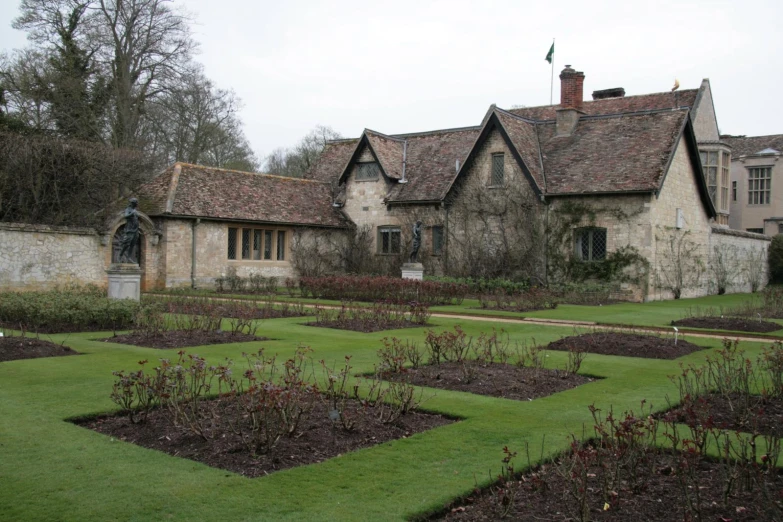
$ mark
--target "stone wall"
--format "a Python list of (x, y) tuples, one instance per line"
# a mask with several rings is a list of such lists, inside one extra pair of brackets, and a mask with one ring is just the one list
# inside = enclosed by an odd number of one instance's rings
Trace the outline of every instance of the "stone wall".
[[(682, 289), (681, 297), (696, 297), (708, 294), (707, 264), (711, 229), (711, 223), (703, 204), (697, 187), (697, 176), (702, 175), (694, 170), (691, 156), (684, 139), (679, 142), (659, 196), (651, 200), (650, 222), (653, 234), (653, 249), (651, 257), (650, 291), (647, 300), (671, 299), (673, 295), (671, 291), (665, 288), (667, 279), (671, 279), (678, 266), (698, 265), (700, 259), (702, 267), (700, 275), (691, 269), (686, 271), (686, 284)], [(676, 243), (675, 247), (681, 254), (671, 254), (671, 241)], [(683, 254), (686, 246), (691, 250), (690, 258)], [(678, 224), (678, 213), (681, 217)]]
[(0, 290), (26, 291), (51, 289), (59, 285), (74, 284), (95, 284), (101, 286), (107, 285), (104, 261), (105, 248), (101, 244), (101, 238), (95, 230), (86, 228), (58, 227), (39, 225), (0, 223)]
[[(720, 255), (728, 267), (729, 283), (725, 293), (734, 293), (749, 292), (753, 290), (751, 280), (755, 278), (760, 284), (757, 290), (763, 289), (767, 284), (769, 272), (767, 256), (771, 238), (764, 235), (740, 231), (719, 227), (712, 227), (711, 232), (709, 246), (711, 266), (717, 262), (716, 256)], [(714, 274), (710, 274), (708, 289), (710, 293), (717, 293)]]
[[(292, 228), (272, 225), (259, 225), (241, 224), (215, 221), (166, 219), (164, 224), (163, 249), (162, 262), (164, 266), (160, 271), (163, 285), (168, 288), (187, 287), (214, 287), (216, 278), (227, 275), (230, 269), (235, 269), (237, 275), (244, 277), (254, 274), (283, 279), (296, 276), (292, 266), (290, 245), (292, 236)], [(265, 260), (241, 259), (241, 228), (272, 230), (275, 242), (278, 230), (286, 231), (285, 259), (281, 261), (275, 260)], [(237, 259), (228, 259), (228, 227), (238, 228)], [(195, 267), (193, 263), (193, 240), (194, 236), (196, 244)], [(272, 256), (276, 258), (276, 247)]]

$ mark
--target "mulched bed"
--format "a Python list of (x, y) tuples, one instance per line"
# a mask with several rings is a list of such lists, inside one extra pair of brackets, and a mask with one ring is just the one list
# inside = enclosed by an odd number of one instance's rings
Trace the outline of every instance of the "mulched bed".
[(480, 365), (472, 361), (466, 361), (471, 374), (470, 379), (466, 379), (466, 373), (461, 363), (448, 362), (435, 365), (422, 366), (416, 369), (408, 369), (403, 373), (390, 373), (383, 375), (385, 379), (396, 381), (409, 381), (411, 384), (441, 389), (467, 392), (482, 395), (518, 400), (532, 400), (570, 389), (594, 380), (585, 376), (569, 374), (561, 370), (538, 369), (498, 363)]
[(693, 317), (671, 322), (672, 325), (717, 330), (725, 330), (751, 332), (760, 332), (765, 333), (783, 329), (783, 325), (768, 321), (760, 321), (755, 319), (731, 317)]
[(102, 339), (100, 341), (132, 345), (150, 348), (165, 349), (190, 347), (195, 346), (270, 340), (269, 338), (240, 333), (234, 333), (223, 331), (213, 331), (209, 332), (203, 331), (176, 330), (163, 332), (155, 335), (146, 335), (139, 333), (130, 333)]
[(598, 332), (567, 337), (553, 342), (546, 347), (548, 350), (567, 351), (574, 349), (594, 354), (611, 355), (658, 359), (674, 359), (706, 348), (680, 339), (674, 345), (674, 339), (654, 336), (614, 332)]
[[(598, 465), (588, 468), (587, 490), (590, 521), (646, 521), (695, 520), (687, 513), (686, 503), (679, 477), (673, 471), (676, 467), (676, 458), (672, 454), (658, 453), (653, 474), (647, 475), (647, 488), (635, 494), (625, 484), (610, 496), (608, 510), (604, 510), (605, 505), (600, 478), (601, 469)], [(506, 518), (510, 520), (561, 521), (579, 520), (578, 507), (572, 496), (569, 483), (562, 478), (553, 465), (547, 465), (537, 471), (509, 484), (511, 495)], [(727, 508), (723, 504), (723, 481), (719, 464), (702, 460), (695, 472), (702, 502), (701, 521), (757, 521), (780, 520), (781, 511), (775, 509), (776, 517), (764, 512), (764, 505), (768, 506), (759, 487), (754, 487), (752, 494), (744, 491), (730, 495)], [(489, 491), (478, 491), (436, 519), (454, 521), (500, 521), (506, 506), (502, 506), (502, 497)], [(776, 495), (783, 486), (783, 477), (778, 473), (769, 489)]]
[[(331, 458), (338, 457), (348, 452), (402, 438), (440, 426), (451, 424), (455, 420), (439, 415), (412, 411), (391, 424), (383, 424), (374, 417), (358, 414), (355, 429), (349, 432), (329, 421), (327, 404), (319, 401), (295, 437), (282, 437), (269, 454), (252, 457), (237, 435), (230, 431), (209, 441), (174, 428), (168, 420), (163, 410), (153, 411), (144, 423), (132, 424), (126, 416), (99, 417), (79, 424), (85, 427), (130, 443), (203, 463), (210, 466), (231, 471), (249, 477), (259, 477), (277, 471), (302, 465), (318, 463)], [(359, 411), (361, 407), (356, 403), (351, 403), (348, 408)]]
[(347, 319), (345, 320), (325, 321), (304, 323), (305, 325), (319, 327), (346, 330), (354, 331), (364, 333), (370, 333), (387, 330), (409, 328), (414, 328), (434, 326), (430, 324), (417, 324), (406, 320), (393, 322), (372, 320), (353, 320)]
[[(730, 394), (728, 398), (719, 394), (709, 394), (698, 398), (696, 408), (708, 412), (708, 416), (718, 428), (751, 433), (756, 432), (763, 435), (783, 436), (783, 399), (772, 397), (750, 396), (747, 407), (739, 394)], [(656, 416), (672, 415), (676, 422), (685, 423), (689, 420), (684, 407), (677, 407)]]
[(80, 354), (69, 347), (48, 341), (29, 337), (15, 337), (0, 337), (0, 362), (27, 359), (76, 355)]
[[(506, 517), (512, 520), (558, 521), (579, 520), (576, 504), (569, 485), (557, 470), (558, 464), (547, 464), (507, 485), (510, 503), (504, 506), (497, 484), (488, 489), (476, 491), (465, 499), (447, 508), (446, 513), (433, 519), (456, 521), (492, 521), (501, 519), (504, 510), (509, 507)], [(633, 493), (625, 482), (609, 500), (610, 507), (605, 511), (600, 480), (602, 470), (598, 465), (588, 469), (588, 482), (590, 519), (598, 521), (687, 520), (693, 519), (686, 512), (686, 502), (677, 472), (676, 454), (660, 451), (655, 454), (654, 474), (647, 474), (647, 488)], [(764, 498), (760, 488), (755, 485), (752, 493), (737, 491), (743, 481), (737, 480), (726, 508), (723, 504), (724, 472), (718, 463), (702, 459), (696, 472), (702, 504), (701, 519), (707, 521), (755, 521), (782, 520), (783, 510), (783, 475), (778, 471), (769, 489), (779, 506), (773, 513), (764, 512), (770, 505)], [(757, 398), (759, 407), (758, 424), (760, 431), (780, 436), (783, 425), (783, 400), (763, 400)], [(715, 395), (705, 396), (709, 402), (712, 415), (717, 425), (734, 430), (747, 430), (747, 424), (733, 412), (727, 400)], [(685, 421), (679, 409), (674, 409), (675, 421)]]

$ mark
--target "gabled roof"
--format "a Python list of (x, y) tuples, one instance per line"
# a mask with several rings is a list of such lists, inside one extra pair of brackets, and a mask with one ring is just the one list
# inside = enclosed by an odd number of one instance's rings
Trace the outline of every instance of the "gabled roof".
[[(386, 199), (387, 203), (421, 203), (442, 201), (492, 130), (498, 129), (535, 193), (544, 196), (621, 193), (660, 193), (677, 145), (683, 137), (691, 153), (694, 172), (701, 173), (701, 167), (691, 119), (710, 83), (706, 79), (698, 89), (611, 98), (584, 102), (577, 125), (570, 136), (555, 136), (558, 105), (507, 110), (491, 106), (480, 126), (404, 135), (386, 135), (366, 129), (360, 140), (351, 142), (354, 148), (349, 160), (341, 164), (339, 182), (343, 182), (364, 147), (369, 147), (385, 174), (393, 183)], [(696, 184), (709, 215), (714, 215), (714, 207), (709, 199), (703, 177), (696, 175)], [(404, 176), (397, 177), (397, 168), (402, 168), (404, 158)], [(407, 183), (396, 183), (403, 177)]]
[(175, 163), (156, 178), (138, 189), (139, 209), (150, 216), (165, 216), (268, 223), (330, 227), (347, 227), (351, 223), (339, 210), (333, 207), (330, 184), (320, 181), (252, 173), (181, 163)]
[(325, 182), (332, 183), (339, 179), (341, 174), (345, 169), (360, 139), (355, 139), (346, 139), (331, 141), (327, 142), (314, 167), (310, 169), (306, 175), (307, 178)]
[(479, 133), (479, 127), (443, 130), (417, 134), (396, 136), (406, 140), (406, 177), (407, 183), (394, 185), (387, 198), (388, 202), (405, 203), (423, 201), (441, 201), (445, 196), (450, 184), (457, 172), (457, 164), (463, 165)]
[(655, 192), (659, 189), (675, 147), (678, 142), (688, 115), (688, 109), (615, 115), (606, 117), (581, 117), (572, 136), (555, 137), (555, 123), (542, 124), (538, 127), (544, 165), (547, 175), (547, 195), (629, 192)]
[[(700, 89), (689, 89), (680, 91), (655, 93), (642, 95), (627, 96), (588, 101), (584, 101), (581, 111), (588, 115), (608, 115), (667, 109), (672, 109), (684, 107), (693, 107), (697, 100)], [(558, 105), (544, 106), (519, 108), (508, 110), (513, 114), (528, 119), (538, 121), (556, 120), (556, 110), (562, 107)]]
[(775, 154), (770, 151), (765, 152), (767, 148), (776, 151), (783, 151), (783, 135), (774, 135), (750, 137), (744, 136), (735, 136), (723, 135), (720, 139), (732, 148), (732, 158), (738, 158), (742, 156), (747, 156), (759, 154)]

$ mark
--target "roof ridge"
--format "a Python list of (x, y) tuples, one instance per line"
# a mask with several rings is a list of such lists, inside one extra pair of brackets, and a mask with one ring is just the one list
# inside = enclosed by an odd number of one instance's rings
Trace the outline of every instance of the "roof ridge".
[[(629, 95), (615, 98), (608, 98), (596, 100), (583, 100), (583, 103), (590, 103), (601, 102), (610, 99), (621, 99), (634, 98), (646, 96), (662, 95), (673, 94), (669, 91), (661, 91), (659, 92)], [(537, 109), (550, 107), (554, 108), (560, 106), (560, 104), (544, 104), (546, 105), (541, 105), (526, 107), (520, 107), (516, 109), (509, 109), (512, 110), (520, 110)], [(685, 89), (676, 92), (681, 94), (685, 92), (695, 91), (699, 91), (699, 88), (694, 88), (690, 89)]]
[(739, 136), (729, 135), (723, 134), (725, 135), (720, 135), (720, 139), (730, 139), (743, 140), (763, 138), (783, 138), (783, 134), (774, 134), (754, 136), (741, 135)]
[(472, 131), (481, 129), (480, 124), (479, 126), (459, 127), (455, 128), (441, 129), (434, 130), (409, 133), (405, 133), (390, 135), (396, 137), (414, 137), (428, 135), (441, 134)]
[(405, 140), (383, 133), (367, 128), (365, 128), (363, 132), (365, 133), (369, 132), (388, 139), (399, 142), (404, 142)]
[(325, 181), (312, 179), (278, 175), (278, 174), (261, 173), (216, 167), (188, 163), (186, 162), (177, 162), (169, 168), (178, 166), (185, 167), (189, 167), (223, 172), (240, 174), (252, 176), (262, 176), (266, 177), (297, 181), (327, 184), (329, 183)]
[[(528, 118), (509, 112), (509, 110), (503, 109), (499, 107), (495, 106), (495, 110), (503, 113), (508, 116), (518, 119), (527, 123), (534, 124), (538, 123), (542, 121), (551, 121), (549, 120), (536, 120)], [(555, 120), (550, 120), (553, 121)]]
[[(597, 120), (617, 118), (632, 116), (640, 116), (653, 114), (686, 111), (691, 109), (687, 106), (680, 106), (682, 107), (677, 107), (658, 109), (650, 109), (646, 110), (604, 114), (591, 115), (585, 114), (579, 116), (579, 121), (590, 120)], [(553, 124), (557, 121), (553, 119), (547, 120), (537, 120), (533, 123), (540, 124)]]

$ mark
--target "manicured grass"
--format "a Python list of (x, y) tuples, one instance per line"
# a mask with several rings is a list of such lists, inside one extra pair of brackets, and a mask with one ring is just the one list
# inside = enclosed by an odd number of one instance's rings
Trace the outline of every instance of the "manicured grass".
[[(429, 512), (489, 481), (489, 472), (498, 473), (504, 445), (523, 454), (526, 441), (532, 456), (551, 455), (566, 449), (570, 432), (581, 434), (584, 425), (592, 425), (587, 405), (618, 411), (638, 407), (643, 398), (660, 410), (677, 391), (667, 376), (676, 373), (680, 362), (703, 361), (704, 351), (674, 361), (588, 355), (580, 372), (605, 378), (540, 400), (521, 402), (454, 392), (426, 390), (424, 408), (460, 417), (461, 422), (346, 455), (315, 465), (291, 469), (258, 479), (246, 479), (235, 474), (118, 441), (71, 424), (64, 419), (116, 410), (109, 397), (113, 370), (135, 368), (138, 360), (176, 356), (175, 351), (163, 351), (94, 341), (111, 334), (85, 333), (51, 336), (85, 355), (0, 363), (0, 520), (403, 520), (414, 515)], [(380, 338), (393, 335), (423, 342), (426, 327), (365, 334), (304, 326), (307, 317), (263, 321), (259, 333), (276, 341), (207, 346), (187, 349), (217, 363), (228, 357), (241, 366), (241, 353), (263, 346), (284, 358), (291, 355), (300, 343), (312, 346), (314, 359), (339, 362), (349, 354), (355, 373), (372, 371)], [(535, 339), (540, 344), (574, 333), (574, 329), (523, 324), (501, 324), (516, 341)], [(490, 329), (490, 323), (433, 318), (440, 329), (460, 323), (470, 336)], [(562, 368), (568, 354), (550, 351), (547, 367)], [(717, 348), (721, 341), (689, 338), (697, 344)], [(743, 343), (753, 359), (763, 344)]]

